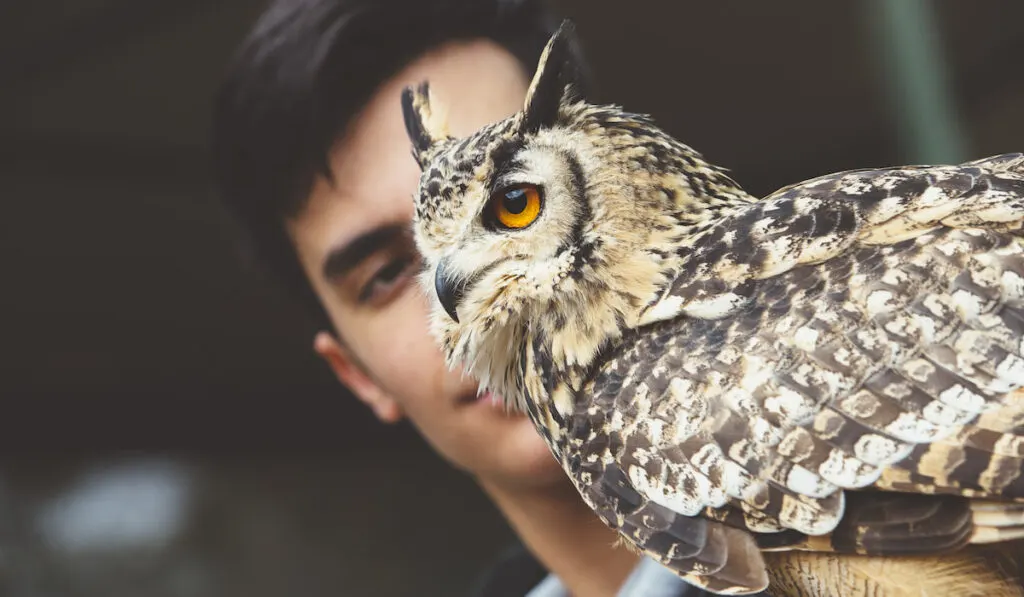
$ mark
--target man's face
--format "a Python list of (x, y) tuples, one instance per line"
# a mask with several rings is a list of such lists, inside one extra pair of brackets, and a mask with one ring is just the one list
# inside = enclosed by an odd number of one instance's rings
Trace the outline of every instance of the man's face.
[(445, 459), (487, 481), (531, 485), (565, 481), (559, 468), (529, 421), (523, 416), (510, 416), (488, 399), (477, 400), (477, 384), (457, 370), (449, 372), (427, 326), (428, 299), (415, 280), (420, 261), (411, 237), (412, 199), (419, 177), (404, 126), (399, 100), (402, 88), (429, 78), (436, 105), (446, 107), (450, 132), (459, 137), (513, 113), (521, 107), (529, 81), (513, 56), (493, 43), (481, 41), (446, 46), (419, 59), (383, 85), (346, 132), (330, 158), (336, 185), (319, 179), (305, 208), (288, 226), (303, 266), (342, 339), (340, 344), (326, 332), (318, 335), (314, 345), (338, 375), (383, 421), (392, 422), (407, 416)]

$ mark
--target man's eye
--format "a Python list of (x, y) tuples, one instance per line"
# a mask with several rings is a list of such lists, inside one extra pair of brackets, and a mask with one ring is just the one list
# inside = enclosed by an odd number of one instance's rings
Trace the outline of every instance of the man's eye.
[(375, 272), (360, 291), (358, 298), (360, 303), (377, 302), (385, 299), (407, 281), (410, 275), (414, 270), (416, 260), (408, 257), (401, 257), (389, 261), (382, 267)]

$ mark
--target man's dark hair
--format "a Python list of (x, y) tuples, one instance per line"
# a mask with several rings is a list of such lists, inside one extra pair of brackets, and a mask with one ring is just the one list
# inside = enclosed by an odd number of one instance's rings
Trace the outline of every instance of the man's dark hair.
[(541, 0), (275, 0), (268, 6), (231, 61), (215, 104), (212, 145), (215, 173), (221, 197), (241, 233), (250, 258), (285, 286), (324, 326), (329, 321), (302, 270), (284, 226), (286, 219), (300, 212), (318, 174), (331, 180), (328, 155), (337, 139), (385, 80), (427, 51), (449, 41), (484, 38), (496, 42), (512, 53), (531, 77), (546, 42), (560, 23)]

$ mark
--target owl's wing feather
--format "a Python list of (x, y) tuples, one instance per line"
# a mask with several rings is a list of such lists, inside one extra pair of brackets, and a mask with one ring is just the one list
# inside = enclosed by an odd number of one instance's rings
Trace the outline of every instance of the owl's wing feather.
[(583, 498), (601, 518), (651, 557), (672, 569), (686, 571), (691, 582), (717, 592), (754, 592), (762, 590), (768, 586), (768, 573), (759, 555), (759, 548), (754, 538), (747, 532), (710, 519), (688, 517), (643, 498), (624, 475), (621, 468), (584, 466), (577, 473), (584, 482)]
[[(681, 265), (641, 327), (629, 333), (605, 358), (578, 394), (565, 458), (578, 464), (574, 477), (588, 501), (599, 504), (608, 490), (577, 475), (580, 467), (615, 478), (642, 497), (639, 505), (660, 507), (632, 521), (631, 534), (643, 533), (670, 520), (666, 511), (689, 518), (671, 520), (674, 528), (688, 528), (710, 512), (731, 508), (732, 514), (703, 527), (706, 540), (694, 557), (673, 563), (673, 568), (704, 586), (727, 586), (729, 577), (749, 579), (764, 560), (751, 561), (747, 542), (713, 537), (715, 525), (779, 537), (778, 546), (795, 546), (791, 532), (820, 538), (816, 548), (863, 553), (907, 553), (951, 548), (969, 540), (978, 526), (970, 520), (966, 496), (1024, 500), (1023, 395), (1016, 393), (1024, 384), (1024, 248), (1019, 233), (1024, 216), (1024, 154), (1014, 154), (954, 167), (888, 169), (842, 173), (796, 185), (725, 217), (680, 249)], [(848, 490), (865, 490), (875, 486), (923, 495), (861, 503)], [(614, 510), (603, 517), (624, 525)], [(664, 545), (648, 550), (665, 558)]]
[(971, 504), (973, 513), (974, 531), (970, 542), (977, 544), (995, 543), (1007, 541), (1024, 539), (1024, 504), (993, 501), (972, 500)]
[(880, 555), (910, 555), (933, 554), (954, 551), (970, 542), (974, 529), (973, 509), (969, 500), (961, 496), (852, 491), (847, 494), (847, 505), (843, 518), (832, 532), (822, 537), (804, 536), (803, 540), (783, 548), (826, 552)]

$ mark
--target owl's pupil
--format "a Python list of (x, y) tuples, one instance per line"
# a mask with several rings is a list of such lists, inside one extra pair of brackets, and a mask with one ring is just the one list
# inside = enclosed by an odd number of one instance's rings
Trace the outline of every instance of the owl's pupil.
[(526, 209), (527, 203), (527, 197), (525, 191), (521, 189), (518, 189), (507, 192), (505, 195), (504, 207), (509, 213), (516, 214), (522, 213)]

